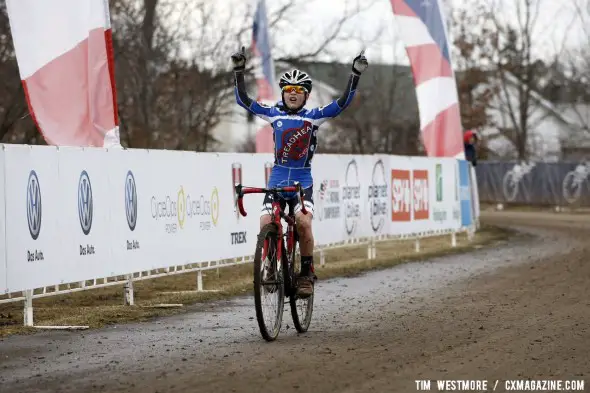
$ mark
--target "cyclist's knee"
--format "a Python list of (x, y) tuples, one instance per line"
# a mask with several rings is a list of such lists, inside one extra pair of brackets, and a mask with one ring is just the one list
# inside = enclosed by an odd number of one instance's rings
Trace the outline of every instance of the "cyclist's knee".
[(312, 219), (311, 214), (306, 214), (298, 213), (296, 216), (296, 220), (297, 228), (300, 233), (311, 233), (312, 225)]
[(261, 228), (268, 224), (272, 222), (272, 218), (270, 215), (266, 214), (260, 217), (260, 228)]

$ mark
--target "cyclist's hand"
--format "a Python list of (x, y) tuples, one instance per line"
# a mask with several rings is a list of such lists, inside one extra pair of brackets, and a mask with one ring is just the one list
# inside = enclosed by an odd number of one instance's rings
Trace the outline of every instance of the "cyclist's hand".
[(245, 48), (246, 47), (242, 46), (240, 51), (236, 52), (230, 56), (233, 64), (234, 70), (244, 70), (245, 68), (246, 61)]
[(365, 50), (362, 50), (358, 56), (354, 58), (352, 68), (353, 73), (357, 75), (359, 75), (367, 69), (368, 65), (368, 61), (366, 57), (364, 55)]

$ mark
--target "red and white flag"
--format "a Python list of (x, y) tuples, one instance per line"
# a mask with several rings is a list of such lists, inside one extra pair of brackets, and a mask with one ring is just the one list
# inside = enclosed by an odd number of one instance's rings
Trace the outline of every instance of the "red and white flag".
[(30, 113), (48, 144), (63, 146), (77, 146), (120, 147), (111, 30), (108, 0), (7, 0), (7, 8), (18, 65)]
[[(252, 46), (256, 62), (255, 75), (257, 86), (257, 100), (270, 105), (274, 105), (275, 93), (275, 69), (271, 51), (271, 47), (265, 0), (256, 0), (256, 13), (255, 11), (252, 33)], [(273, 128), (269, 125), (265, 125), (256, 132), (256, 153), (263, 153), (274, 152)]]
[(390, 0), (393, 10), (410, 62), (414, 80), (420, 115), (420, 126), (422, 133), (422, 137), (428, 156), (464, 158), (464, 151), (458, 95), (450, 52), (451, 47), (447, 32), (441, 0)]

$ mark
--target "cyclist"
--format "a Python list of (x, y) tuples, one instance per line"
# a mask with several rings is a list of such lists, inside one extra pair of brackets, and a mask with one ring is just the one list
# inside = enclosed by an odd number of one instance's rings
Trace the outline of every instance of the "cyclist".
[[(309, 214), (302, 214), (299, 203), (295, 206), (295, 210), (301, 257), (301, 271), (298, 280), (298, 295), (303, 298), (308, 297), (313, 293), (315, 276), (313, 262), (314, 241), (311, 222), (313, 215), (313, 182), (311, 170), (311, 162), (317, 147), (317, 131), (320, 125), (329, 119), (337, 116), (350, 104), (355, 94), (361, 73), (369, 66), (363, 50), (353, 61), (351, 74), (345, 90), (341, 97), (322, 107), (311, 109), (304, 108), (312, 89), (312, 80), (306, 72), (296, 69), (286, 72), (280, 77), (279, 85), (282, 98), (275, 106), (268, 106), (251, 99), (247, 94), (244, 73), (246, 61), (245, 48), (231, 55), (235, 79), (235, 95), (238, 104), (253, 114), (270, 123), (273, 128), (274, 152), (275, 158), (268, 184), (268, 188), (294, 185), (298, 181), (304, 189), (304, 202)], [(269, 195), (264, 198), (260, 221), (261, 228), (271, 222), (270, 210), (272, 202)], [(283, 195), (284, 199), (290, 199), (294, 196)], [(282, 206), (286, 205), (286, 201), (281, 201)]]

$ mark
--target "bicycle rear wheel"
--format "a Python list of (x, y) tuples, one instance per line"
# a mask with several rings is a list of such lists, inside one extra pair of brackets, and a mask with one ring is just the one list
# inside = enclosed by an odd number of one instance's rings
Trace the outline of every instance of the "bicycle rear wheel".
[(284, 282), (280, 264), (277, 258), (278, 240), (278, 230), (275, 224), (271, 223), (263, 227), (259, 234), (255, 253), (254, 264), (254, 289), (255, 305), (257, 320), (261, 334), (266, 341), (273, 341), (278, 337), (281, 326), (284, 307)]
[(297, 278), (301, 270), (301, 258), (299, 250), (299, 243), (297, 237), (293, 249), (288, 253), (291, 282), (291, 287), (289, 299), (291, 314), (295, 328), (299, 333), (303, 333), (307, 331), (311, 322), (313, 308), (314, 294), (306, 298), (300, 298), (296, 293), (296, 288)]

